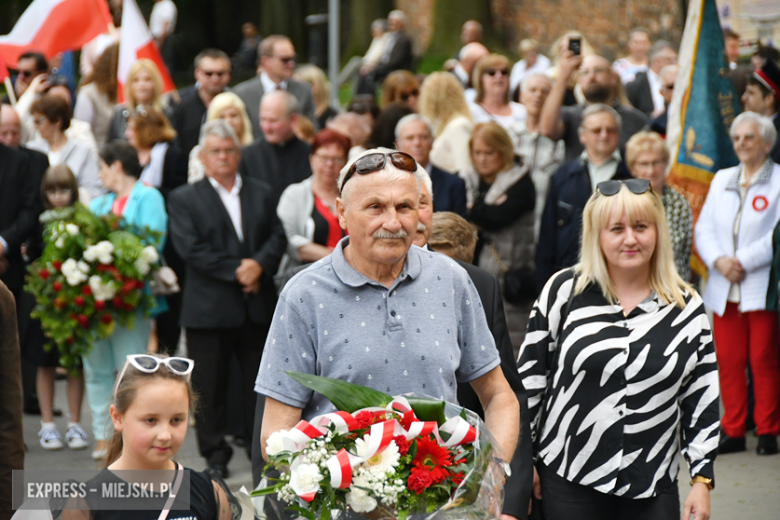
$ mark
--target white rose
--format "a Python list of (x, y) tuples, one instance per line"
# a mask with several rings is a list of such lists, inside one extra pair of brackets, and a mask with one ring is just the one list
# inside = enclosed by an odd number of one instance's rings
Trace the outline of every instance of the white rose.
[(320, 488), (319, 482), (324, 478), (316, 465), (303, 463), (291, 468), (290, 486), (299, 497), (310, 493), (316, 493)]
[(56, 247), (62, 249), (64, 246), (65, 242), (64, 237), (61, 236), (56, 239), (55, 244)]
[(284, 436), (289, 432), (286, 430), (280, 430), (271, 434), (267, 440), (266, 450), (267, 456), (273, 456), (285, 450), (284, 445)]
[(78, 226), (78, 225), (70, 223), (65, 225), (66, 230), (71, 236), (75, 236), (79, 235), (80, 230)]
[(100, 263), (105, 264), (111, 264), (113, 260), (112, 254), (114, 250), (114, 247), (112, 243), (108, 241), (101, 241), (95, 246), (98, 259)]
[(78, 261), (77, 266), (79, 271), (80, 271), (85, 274), (90, 272), (90, 268), (89, 264), (83, 261)]
[(141, 254), (141, 258), (143, 258), (146, 263), (151, 264), (157, 263), (159, 260), (159, 255), (156, 249), (152, 246), (148, 246), (143, 249)]
[(104, 283), (103, 282), (100, 276), (95, 275), (89, 278), (89, 285), (96, 301), (105, 301), (113, 298), (116, 292), (116, 288), (112, 282)]
[(134, 262), (134, 266), (138, 271), (141, 275), (145, 275), (149, 273), (150, 269), (150, 268), (149, 264), (145, 262), (143, 258), (139, 258)]
[(351, 507), (354, 512), (359, 513), (366, 513), (374, 510), (377, 505), (376, 499), (372, 497), (363, 489), (359, 489), (359, 487), (368, 488), (368, 483), (363, 476), (356, 476), (353, 480), (350, 490), (346, 495), (347, 504)]

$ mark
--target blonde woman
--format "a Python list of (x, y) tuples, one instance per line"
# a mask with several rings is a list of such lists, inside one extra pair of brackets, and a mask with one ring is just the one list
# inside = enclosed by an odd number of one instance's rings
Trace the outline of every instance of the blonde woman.
[(464, 93), (462, 85), (453, 74), (446, 72), (434, 72), (424, 81), (419, 102), (420, 114), (429, 120), (433, 126), (435, 137), (430, 157), (432, 163), (443, 170), (464, 175), (472, 166), (469, 148), (469, 143), (473, 127), (471, 115)]
[[(223, 92), (214, 97), (207, 110), (206, 121), (212, 121), (218, 119), (224, 119), (233, 129), (243, 146), (251, 144), (254, 140), (251, 123), (246, 110), (244, 102), (235, 94), (231, 92)], [(198, 157), (200, 150), (200, 145), (196, 145), (189, 154), (188, 167), (188, 183), (192, 184), (204, 178), (204, 168)]]
[(475, 87), (476, 95), (474, 102), (469, 104), (473, 120), (475, 124), (494, 121), (509, 131), (517, 124), (525, 121), (527, 115), (526, 108), (521, 104), (510, 100), (510, 63), (506, 57), (498, 54), (490, 54), (479, 60), (474, 69), (472, 83)]
[(534, 475), (536, 498), (541, 498), (545, 517), (549, 520), (576, 518), (583, 520), (599, 519), (680, 518), (677, 478), (679, 451), (688, 462), (692, 486), (685, 502), (682, 518), (708, 519), (720, 425), (718, 373), (712, 334), (701, 297), (680, 277), (676, 269), (662, 202), (646, 179), (600, 182), (584, 209), (580, 263), (551, 277), (536, 302), (518, 360), (518, 370), (527, 391), (538, 471)]
[(315, 113), (316, 121), (312, 121), (318, 129), (324, 129), (327, 122), (338, 114), (338, 111), (329, 105), (330, 97), (330, 86), (324, 71), (315, 65), (310, 64), (299, 67), (296, 71), (294, 76), (297, 80), (308, 83), (312, 89), (312, 94), (315, 105)]
[(124, 103), (114, 107), (111, 123), (109, 127), (107, 141), (124, 138), (128, 118), (138, 106), (149, 107), (162, 111), (170, 119), (170, 112), (163, 102), (161, 96), (163, 85), (162, 77), (156, 65), (152, 60), (144, 58), (136, 61), (129, 70), (127, 80), (124, 86)]

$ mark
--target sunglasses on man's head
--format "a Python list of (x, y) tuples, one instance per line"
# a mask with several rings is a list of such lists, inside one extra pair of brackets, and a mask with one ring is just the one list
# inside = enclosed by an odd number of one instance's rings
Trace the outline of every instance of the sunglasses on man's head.
[(388, 157), (394, 166), (399, 169), (404, 171), (413, 172), (417, 171), (417, 163), (413, 157), (403, 152), (392, 152), (390, 153), (372, 153), (359, 158), (352, 164), (341, 185), (340, 192), (342, 192), (345, 185), (350, 178), (356, 173), (363, 175), (381, 170), (385, 167)]
[(626, 180), (609, 180), (597, 184), (596, 188), (598, 192), (605, 196), (615, 196), (620, 190), (624, 184), (632, 194), (640, 195), (650, 190), (650, 181), (646, 179), (639, 179), (633, 178)]

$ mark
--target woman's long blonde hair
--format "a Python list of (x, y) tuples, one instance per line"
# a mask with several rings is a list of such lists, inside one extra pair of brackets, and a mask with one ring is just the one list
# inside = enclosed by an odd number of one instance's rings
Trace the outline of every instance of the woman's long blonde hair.
[(685, 305), (684, 294), (694, 290), (679, 275), (676, 268), (662, 201), (651, 189), (640, 195), (633, 194), (625, 185), (620, 190), (615, 196), (604, 196), (597, 191), (590, 197), (583, 211), (583, 226), (582, 243), (579, 262), (574, 268), (578, 276), (574, 294), (580, 294), (590, 283), (597, 284), (601, 289), (606, 299), (613, 305), (618, 301), (616, 290), (609, 275), (606, 258), (601, 248), (599, 239), (600, 231), (609, 225), (610, 216), (614, 210), (619, 215), (626, 214), (630, 225), (641, 219), (655, 224), (657, 229), (656, 245), (650, 261), (649, 283), (652, 289), (665, 304), (675, 303), (682, 309)]
[(459, 80), (452, 74), (448, 72), (434, 72), (427, 77), (423, 83), (419, 103), (419, 113), (433, 124), (435, 133), (439, 134), (447, 125), (450, 121), (457, 117), (462, 116), (471, 121), (471, 114), (465, 97), (463, 88)]
[(162, 77), (155, 63), (151, 59), (143, 58), (134, 62), (130, 68), (124, 88), (125, 103), (126, 107), (133, 110), (138, 106), (138, 102), (133, 97), (131, 85), (136, 74), (143, 70), (147, 71), (150, 75), (154, 84), (154, 95), (152, 108), (162, 111), (163, 107), (161, 96), (163, 85)]
[(247, 113), (246, 106), (239, 96), (231, 92), (223, 92), (214, 97), (208, 108), (206, 120), (211, 121), (218, 119), (221, 112), (227, 108), (236, 108), (241, 113), (243, 122), (243, 134), (237, 136), (243, 146), (250, 144), (254, 141), (251, 123)]

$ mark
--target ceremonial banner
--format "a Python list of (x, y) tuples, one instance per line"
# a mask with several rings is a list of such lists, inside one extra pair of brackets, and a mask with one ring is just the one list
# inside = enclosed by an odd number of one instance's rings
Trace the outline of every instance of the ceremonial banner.
[(164, 82), (162, 92), (167, 92), (175, 90), (175, 86), (164, 63), (158, 48), (135, 0), (124, 0), (123, 4), (122, 25), (120, 44), (120, 52), (118, 66), (118, 99), (120, 103), (124, 101), (124, 88), (131, 66), (139, 59), (146, 58), (152, 60), (156, 65)]
[(62, 52), (70, 50), (78, 50), (85, 44), (100, 34), (107, 32), (111, 19), (106, 0), (34, 0), (24, 12), (9, 34), (5, 36), (0, 36), (0, 55), (9, 67), (15, 68), (19, 57), (26, 52), (32, 51), (39, 52), (49, 59)]
[[(690, 3), (679, 56), (679, 71), (675, 85), (673, 98), (669, 108), (667, 139), (671, 154), (671, 169), (666, 182), (677, 188), (689, 200), (695, 223), (705, 201), (711, 181), (716, 171), (738, 164), (728, 133), (731, 123), (740, 111), (740, 105), (730, 75), (730, 68), (724, 52), (724, 43), (715, 0), (694, 0)], [(696, 253), (694, 243), (694, 254), (691, 260), (691, 268), (699, 275), (706, 276), (707, 269)]]

